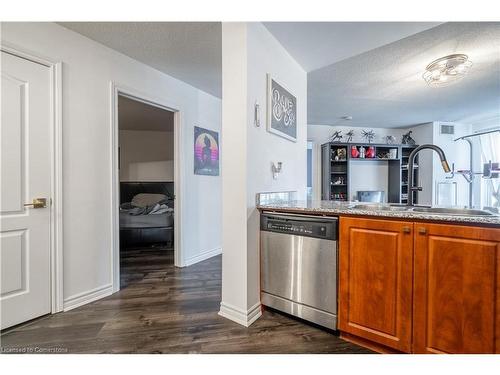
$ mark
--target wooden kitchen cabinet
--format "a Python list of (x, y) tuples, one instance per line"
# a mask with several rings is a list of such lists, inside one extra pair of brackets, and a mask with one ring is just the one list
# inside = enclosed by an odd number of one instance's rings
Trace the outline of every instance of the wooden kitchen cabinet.
[(397, 351), (411, 353), (500, 353), (500, 229), (457, 225), (341, 217), (339, 243), (339, 328), (345, 338), (380, 351)]
[(398, 221), (340, 217), (339, 256), (339, 329), (345, 333), (404, 352), (411, 352), (412, 328), (413, 244), (413, 223)]
[(413, 353), (500, 353), (500, 229), (485, 228), (451, 225), (415, 223), (414, 311), (413, 322)]

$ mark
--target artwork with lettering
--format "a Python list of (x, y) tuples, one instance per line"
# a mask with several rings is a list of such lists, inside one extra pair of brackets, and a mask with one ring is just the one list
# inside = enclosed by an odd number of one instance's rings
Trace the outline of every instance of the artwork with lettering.
[(267, 104), (267, 130), (273, 133), (292, 141), (297, 141), (297, 101), (295, 96), (291, 94), (288, 90), (278, 83), (268, 74), (267, 77), (268, 97)]
[(219, 140), (217, 132), (194, 126), (194, 174), (202, 175), (219, 176)]

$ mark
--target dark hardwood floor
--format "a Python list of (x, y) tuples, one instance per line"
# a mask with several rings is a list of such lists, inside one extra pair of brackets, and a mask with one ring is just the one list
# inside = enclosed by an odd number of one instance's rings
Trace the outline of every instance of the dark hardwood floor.
[(343, 353), (370, 353), (370, 351), (342, 340), (334, 334), (270, 310), (264, 311), (263, 316), (248, 328), (243, 327), (218, 315), (221, 292), (221, 255), (188, 267), (180, 269), (173, 266), (173, 250), (157, 248), (129, 251), (123, 254), (121, 260), (122, 290), (109, 297), (67, 312), (46, 316), (6, 332), (1, 337), (2, 353), (12, 352), (14, 348), (29, 348), (64, 353)]

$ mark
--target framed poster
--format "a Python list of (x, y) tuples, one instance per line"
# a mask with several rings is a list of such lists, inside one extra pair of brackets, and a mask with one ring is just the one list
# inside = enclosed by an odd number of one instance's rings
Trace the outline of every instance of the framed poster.
[(195, 126), (194, 129), (194, 174), (199, 175), (219, 176), (219, 141), (218, 132), (213, 131)]
[(297, 104), (296, 97), (280, 84), (273, 79), (270, 74), (267, 74), (267, 89), (268, 93), (267, 98), (267, 130), (272, 133), (276, 134), (289, 140), (296, 142), (297, 138)]

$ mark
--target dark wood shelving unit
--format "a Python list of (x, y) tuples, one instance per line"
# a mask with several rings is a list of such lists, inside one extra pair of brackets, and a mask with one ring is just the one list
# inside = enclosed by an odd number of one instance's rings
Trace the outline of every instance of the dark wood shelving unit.
[[(355, 143), (344, 143), (330, 142), (322, 145), (322, 200), (328, 200), (345, 201), (357, 199), (355, 197), (351, 197), (349, 191), (352, 170), (351, 166), (358, 161), (382, 161), (388, 163), (388, 190), (386, 194), (387, 203), (407, 203), (408, 185), (407, 186), (408, 174), (408, 170), (404, 168), (408, 163), (408, 157), (411, 152), (417, 145)], [(367, 158), (351, 157), (351, 150), (353, 146), (358, 150), (363, 146), (367, 151), (368, 147), (373, 147), (375, 152), (375, 157)], [(388, 156), (390, 149), (397, 149), (397, 158), (381, 157), (379, 156)], [(418, 185), (418, 167), (413, 171), (415, 184)], [(418, 166), (418, 155), (414, 163)], [(338, 150), (345, 150), (340, 152), (340, 156)], [(413, 196), (416, 197), (415, 191)], [(336, 161), (336, 157), (340, 159)]]

